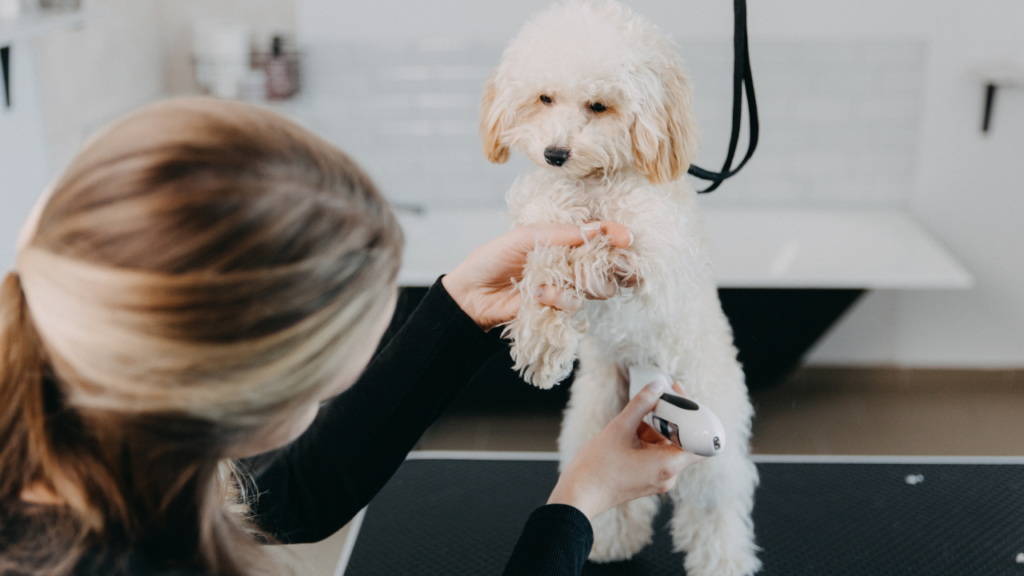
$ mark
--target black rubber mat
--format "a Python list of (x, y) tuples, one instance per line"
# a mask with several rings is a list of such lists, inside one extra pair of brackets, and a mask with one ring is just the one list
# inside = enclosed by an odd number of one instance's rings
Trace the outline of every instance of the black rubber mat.
[[(754, 516), (758, 543), (762, 548), (763, 576), (884, 576), (888, 575), (969, 576), (1024, 576), (1024, 564), (1016, 564), (1015, 557), (1024, 550), (1024, 466), (1005, 464), (817, 464), (772, 463), (758, 465), (762, 481), (757, 493)], [(556, 463), (543, 461), (409, 460), (369, 507), (346, 570), (345, 576), (396, 575), (478, 576), (500, 574), (530, 511), (544, 503), (556, 479)], [(585, 575), (682, 575), (683, 554), (671, 552), (671, 538), (665, 527), (671, 510), (667, 503), (656, 521), (658, 528), (654, 542), (630, 561), (607, 564), (587, 564)], [(908, 475), (923, 475), (923, 481), (912, 485), (905, 481)]]

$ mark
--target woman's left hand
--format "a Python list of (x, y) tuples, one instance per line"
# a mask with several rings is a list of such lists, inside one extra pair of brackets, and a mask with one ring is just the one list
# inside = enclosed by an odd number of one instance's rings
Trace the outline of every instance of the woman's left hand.
[[(483, 329), (487, 330), (513, 319), (519, 310), (522, 298), (520, 292), (512, 290), (512, 280), (521, 278), (527, 255), (537, 244), (560, 245), (569, 247), (583, 245), (585, 233), (588, 239), (600, 234), (607, 235), (612, 246), (626, 249), (632, 242), (632, 234), (623, 225), (607, 222), (592, 222), (582, 226), (569, 224), (541, 224), (520, 227), (479, 247), (449, 274), (442, 279), (442, 284), (458, 305)], [(581, 304), (575, 292), (548, 286), (535, 297), (543, 304), (565, 310), (576, 310)], [(614, 295), (616, 287), (613, 283), (605, 297)], [(615, 279), (619, 284), (628, 285), (630, 279)], [(601, 294), (598, 289), (584, 292)]]

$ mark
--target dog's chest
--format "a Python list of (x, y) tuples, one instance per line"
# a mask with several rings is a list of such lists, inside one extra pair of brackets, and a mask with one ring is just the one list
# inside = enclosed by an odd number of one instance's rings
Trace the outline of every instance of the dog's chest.
[(645, 179), (628, 177), (599, 180), (583, 180), (567, 178), (553, 178), (548, 171), (538, 171), (517, 182), (510, 191), (507, 197), (511, 214), (517, 226), (541, 223), (581, 224), (596, 220), (615, 222), (637, 230), (669, 230), (686, 221), (686, 203), (680, 203), (681, 195), (674, 193), (673, 186), (652, 186)]
[(651, 188), (647, 186), (630, 185), (630, 183), (604, 184), (588, 183), (578, 189), (577, 202), (587, 214), (587, 220), (597, 220), (617, 222), (628, 226), (632, 223), (642, 218), (644, 214), (659, 210), (660, 206), (655, 206), (661, 202), (651, 202), (653, 196)]

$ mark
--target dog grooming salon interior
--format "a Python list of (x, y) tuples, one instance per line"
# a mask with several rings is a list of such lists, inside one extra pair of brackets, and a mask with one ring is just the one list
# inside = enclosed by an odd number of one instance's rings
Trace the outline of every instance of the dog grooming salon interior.
[[(404, 234), (395, 310), (369, 370), (462, 378), (424, 419), (420, 429), (377, 486), (338, 485), (337, 494), (370, 490), (358, 514), (320, 541), (266, 546), (275, 573), (330, 576), (527, 574), (650, 575), (1024, 575), (1024, 4), (1019, 0), (517, 0), (0, 0), (0, 264), (21, 278), (32, 318), (42, 306), (76, 307), (33, 295), (17, 238), (34, 205), (103, 127), (154, 102), (186, 97), (259, 109), (297, 124), (346, 153), (381, 191)], [(578, 567), (550, 569), (522, 543), (579, 452), (624, 409), (635, 391), (660, 377), (669, 388), (629, 441), (639, 447), (711, 455), (683, 469), (666, 487), (579, 522), (584, 546)], [(405, 373), (402, 328), (417, 323), (444, 293), (441, 281), (480, 247), (523, 226), (523, 260), (499, 288), (515, 311), (472, 337), (489, 343), (487, 358), (455, 354)], [(549, 225), (579, 225), (598, 220), (622, 224), (633, 234), (619, 246), (584, 232), (568, 247), (526, 237)], [(393, 434), (352, 436), (367, 463), (394, 456)], [(79, 409), (59, 366), (51, 382), (68, 411)], [(0, 509), (0, 573), (13, 529)], [(16, 398), (13, 371), (0, 369), (0, 399)], [(438, 314), (457, 324), (470, 311), (457, 300)], [(218, 214), (194, 223), (195, 236), (217, 228)], [(18, 435), (0, 419), (0, 441), (13, 445)], [(447, 337), (439, 333), (415, 345), (443, 349)], [(341, 406), (360, 400), (356, 388), (330, 401)], [(512, 568), (524, 555), (538, 560), (534, 571)], [(3, 456), (0, 478), (32, 473), (11, 468)], [(51, 350), (47, 324), (39, 323), (44, 349)], [(584, 479), (600, 484), (612, 471)], [(7, 350), (24, 344), (5, 336)]]

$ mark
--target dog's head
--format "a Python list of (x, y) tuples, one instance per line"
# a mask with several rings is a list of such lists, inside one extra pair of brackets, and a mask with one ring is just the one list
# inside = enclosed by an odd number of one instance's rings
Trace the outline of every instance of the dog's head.
[(579, 177), (598, 176), (635, 168), (653, 183), (668, 183), (684, 174), (699, 146), (699, 135), (691, 107), (692, 89), (670, 40), (655, 27), (617, 3), (571, 0), (554, 6), (534, 17), (505, 50), (501, 64), (487, 81), (481, 108), (481, 133), (485, 155), (493, 163), (507, 162), (511, 148), (522, 152), (536, 164)]

